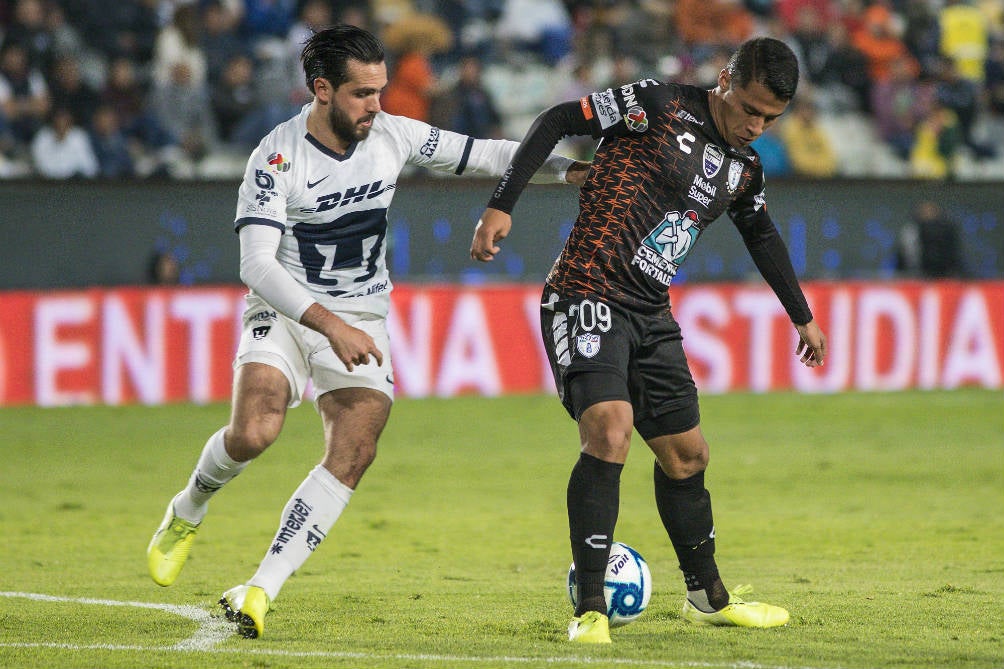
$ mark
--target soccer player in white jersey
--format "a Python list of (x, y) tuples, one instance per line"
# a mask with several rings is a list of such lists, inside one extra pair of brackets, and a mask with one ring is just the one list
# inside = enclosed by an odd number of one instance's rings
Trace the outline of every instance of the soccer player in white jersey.
[[(279, 437), (287, 409), (298, 404), (310, 379), (326, 438), (324, 457), (291, 496), (281, 514), (278, 530), (256, 572), (248, 581), (225, 592), (219, 603), (240, 634), (253, 639), (263, 633), (264, 618), (287, 578), (316, 550), (348, 503), (362, 475), (375, 457), (377, 440), (387, 420), (393, 397), (393, 378), (386, 322), (391, 285), (385, 261), (387, 214), (401, 169), (409, 163), (456, 174), (471, 173), (502, 176), (519, 144), (512, 141), (474, 139), (411, 119), (381, 113), (380, 95), (388, 81), (383, 48), (371, 33), (353, 26), (338, 25), (314, 34), (306, 43), (301, 57), (307, 84), (315, 98), (298, 115), (276, 127), (251, 154), (239, 192), (235, 226), (240, 238), (240, 276), (249, 289), (242, 337), (236, 356), (230, 423), (209, 438), (185, 488), (174, 497), (148, 548), (148, 568), (156, 584), (171, 585), (183, 567), (211, 497)], [(539, 172), (539, 181), (582, 183), (589, 165), (552, 155)]]

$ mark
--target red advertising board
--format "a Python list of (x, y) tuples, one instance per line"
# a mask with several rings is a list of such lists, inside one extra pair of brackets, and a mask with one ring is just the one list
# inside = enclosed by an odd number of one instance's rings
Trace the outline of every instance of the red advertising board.
[[(1004, 281), (985, 282), (809, 283), (804, 286), (816, 316), (829, 338), (829, 355), (824, 368), (805, 369), (794, 356), (795, 334), (772, 292), (758, 284), (681, 285), (672, 289), (675, 316), (683, 328), (686, 349), (700, 390), (705, 393), (794, 389), (807, 392), (1004, 386)], [(244, 291), (237, 286), (186, 288), (126, 288), (57, 292), (0, 292), (0, 405), (149, 404), (184, 401), (205, 402), (228, 399)], [(410, 397), (549, 392), (554, 389), (539, 337), (539, 286), (518, 285), (475, 287), (395, 286), (389, 323), (397, 394)]]

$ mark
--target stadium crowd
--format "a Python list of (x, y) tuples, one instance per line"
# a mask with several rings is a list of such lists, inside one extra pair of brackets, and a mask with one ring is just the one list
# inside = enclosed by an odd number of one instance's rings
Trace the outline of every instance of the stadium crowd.
[[(1004, 2), (991, 0), (119, 0), (0, 0), (0, 178), (231, 178), (241, 175), (248, 153), (274, 125), (294, 114), (309, 99), (297, 62), (302, 43), (315, 28), (339, 21), (367, 27), (381, 36), (388, 47), (390, 81), (383, 98), (384, 109), (475, 136), (520, 139), (538, 113), (553, 104), (644, 77), (712, 86), (729, 55), (742, 40), (763, 33), (786, 41), (800, 57), (803, 77), (794, 109), (756, 143), (769, 175), (872, 177), (977, 180), (1004, 179)], [(588, 159), (592, 142), (565, 140), (558, 150)]]

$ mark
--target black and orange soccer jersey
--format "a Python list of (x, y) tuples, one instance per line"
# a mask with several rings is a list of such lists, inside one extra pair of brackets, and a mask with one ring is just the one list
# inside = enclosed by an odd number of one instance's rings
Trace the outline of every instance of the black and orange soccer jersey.
[(563, 250), (547, 278), (548, 284), (563, 294), (591, 294), (632, 309), (650, 310), (664, 307), (668, 301), (668, 288), (677, 270), (694, 247), (702, 232), (725, 212), (740, 226), (774, 226), (766, 214), (762, 166), (755, 150), (730, 148), (715, 127), (709, 107), (707, 89), (646, 79), (617, 88), (594, 93), (580, 100), (581, 114), (589, 124), (594, 137), (602, 138), (593, 162), (592, 171), (580, 193), (580, 213)]

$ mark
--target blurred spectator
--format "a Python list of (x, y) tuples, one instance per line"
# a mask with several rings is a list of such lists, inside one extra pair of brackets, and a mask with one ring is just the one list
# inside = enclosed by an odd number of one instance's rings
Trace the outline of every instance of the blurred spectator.
[(842, 112), (855, 110), (864, 112), (870, 110), (870, 100), (871, 80), (868, 75), (867, 58), (851, 41), (850, 33), (843, 23), (837, 22), (830, 25), (826, 35), (830, 47), (820, 79), (817, 83), (830, 102), (824, 107), (831, 111)]
[(264, 39), (275, 38), (283, 42), (297, 18), (298, 0), (245, 0), (245, 11), (243, 19), (243, 30), (245, 37), (251, 40), (253, 46), (258, 47), (255, 43)]
[[(801, 76), (816, 84), (822, 83), (826, 78), (826, 68), (832, 56), (834, 45), (827, 37), (828, 27), (834, 22), (834, 17), (827, 14), (832, 11), (829, 3), (808, 2), (804, 0), (794, 0), (784, 4), (792, 15), (784, 21), (786, 25), (790, 21), (789, 31), (796, 48), (792, 49), (799, 55)], [(778, 5), (779, 11), (782, 5)]]
[(8, 41), (0, 49), (0, 116), (7, 141), (27, 146), (36, 132), (45, 122), (50, 106), (50, 98), (47, 84), (43, 75), (39, 70), (30, 66), (28, 53), (24, 45), (16, 41)]
[(790, 32), (796, 32), (808, 23), (822, 28), (840, 19), (838, 6), (831, 0), (774, 0), (772, 7), (772, 12), (781, 22), (784, 28)]
[(153, 285), (168, 286), (176, 285), (180, 283), (180, 264), (176, 256), (171, 251), (155, 251), (151, 256), (148, 268), (148, 277), (149, 283)]
[[(745, 8), (740, 0), (678, 0), (676, 4), (675, 20), (678, 33), (687, 47), (698, 50), (722, 47), (731, 50), (753, 35), (755, 26), (752, 14)], [(697, 58), (701, 58), (703, 54), (698, 53)]]
[(291, 27), (286, 37), (292, 62), (297, 62), (306, 40), (314, 33), (334, 23), (334, 16), (332, 4), (327, 0), (306, 0), (299, 11), (297, 20)]
[(83, 80), (92, 88), (101, 88), (105, 74), (105, 58), (83, 38), (78, 27), (71, 25), (67, 20), (65, 12), (61, 6), (50, 1), (47, 5), (46, 22), (46, 28), (51, 36), (51, 59), (56, 60), (62, 57), (68, 57), (74, 59), (77, 63)]
[(907, 160), (913, 145), (916, 125), (920, 119), (924, 117), (930, 108), (931, 100), (922, 98), (919, 82), (910, 59), (900, 58), (891, 63), (890, 78), (873, 84), (871, 105), (878, 134), (893, 150), (901, 160)]
[(215, 127), (210, 102), (210, 95), (205, 85), (199, 85), (194, 81), (187, 63), (178, 61), (172, 68), (170, 81), (165, 85), (157, 85), (151, 94), (152, 108), (158, 118), (182, 152), (182, 157), (190, 161), (199, 161), (204, 158), (215, 142)]
[(953, 61), (961, 77), (978, 84), (984, 81), (984, 63), (989, 46), (988, 19), (981, 9), (973, 5), (967, 0), (946, 0), (939, 14), (940, 40), (940, 53)]
[(238, 33), (240, 18), (220, 0), (208, 0), (202, 4), (201, 16), (202, 26), (200, 41), (201, 48), (205, 57), (208, 81), (212, 85), (219, 81), (228, 61), (236, 55), (248, 52)]
[(118, 57), (110, 63), (105, 85), (101, 93), (101, 102), (113, 108), (125, 133), (143, 143), (153, 146), (161, 146), (170, 142), (170, 138), (157, 119), (147, 108), (148, 91), (139, 81), (134, 62), (127, 57)]
[(831, 177), (837, 174), (837, 160), (833, 144), (825, 129), (819, 123), (816, 107), (810, 97), (795, 97), (791, 110), (781, 121), (779, 131), (791, 163), (793, 173), (800, 176), (817, 177)]
[(985, 88), (987, 95), (987, 105), (991, 114), (1000, 117), (1004, 117), (1004, 33), (1001, 36), (992, 41), (985, 66)]
[(127, 57), (137, 63), (148, 64), (152, 58), (155, 42), (161, 27), (160, 14), (161, 0), (119, 0), (112, 2), (105, 0), (63, 0), (60, 4), (63, 8), (69, 21), (85, 35), (90, 46), (100, 51), (108, 59)]
[(936, 85), (936, 95), (940, 103), (954, 112), (957, 119), (963, 143), (971, 149), (977, 158), (992, 158), (995, 154), (994, 148), (980, 143), (974, 138), (974, 129), (981, 103), (981, 90), (976, 83), (961, 76), (956, 62), (949, 58), (942, 58), (940, 76)]
[[(852, 43), (866, 57), (868, 65), (868, 74), (872, 83), (886, 80), (891, 76), (892, 63), (906, 59), (914, 61), (901, 37), (901, 29), (894, 14), (883, 0), (869, 6), (863, 14), (861, 27), (852, 34)], [(915, 62), (910, 67), (916, 71), (919, 69)]]
[(214, 86), (211, 96), (211, 105), (220, 139), (235, 149), (250, 150), (277, 124), (295, 114), (298, 109), (280, 100), (262, 100), (255, 83), (255, 70), (252, 58), (238, 53), (229, 60), (220, 81)]
[(920, 120), (916, 129), (914, 142), (910, 155), (910, 165), (913, 176), (920, 178), (946, 179), (952, 176), (957, 152), (962, 140), (961, 133), (955, 113), (936, 102), (925, 117)]
[(100, 105), (94, 113), (91, 124), (90, 139), (98, 165), (98, 175), (105, 178), (114, 178), (131, 177), (136, 175), (135, 167), (130, 148), (130, 143), (120, 124), (116, 111), (110, 105)]
[(46, 9), (41, 0), (17, 0), (14, 6), (13, 19), (6, 33), (5, 41), (15, 41), (21, 44), (25, 49), (30, 67), (44, 72), (49, 67), (53, 44), (51, 36), (46, 25)]
[(31, 142), (31, 151), (34, 167), (40, 176), (52, 179), (64, 179), (76, 177), (92, 178), (98, 176), (99, 166), (87, 132), (76, 124), (73, 114), (68, 108), (54, 107), (49, 122), (38, 131)]
[(221, 141), (236, 143), (234, 132), (244, 119), (250, 116), (258, 106), (258, 102), (254, 79), (254, 64), (249, 56), (237, 53), (228, 60), (219, 80), (213, 88), (211, 96), (211, 103)]
[(437, 96), (432, 121), (437, 125), (472, 137), (489, 138), (502, 138), (501, 118), (491, 94), (485, 87), (482, 78), (482, 66), (479, 58), (475, 56), (465, 56), (460, 60), (458, 80), (453, 86)]
[(937, 69), (937, 61), (940, 56), (940, 30), (938, 14), (934, 6), (927, 0), (901, 0), (904, 27), (904, 42), (911, 54), (918, 62), (922, 73), (931, 73)]
[(202, 26), (198, 6), (194, 4), (182, 4), (175, 7), (171, 22), (160, 31), (155, 44), (153, 63), (153, 81), (155, 86), (162, 86), (167, 84), (174, 78), (175, 65), (182, 64), (186, 66), (192, 86), (199, 87), (207, 85), (207, 73), (208, 69), (206, 56), (201, 43)]
[(404, 116), (423, 121), (429, 121), (432, 96), (437, 92), (438, 78), (433, 70), (430, 58), (433, 53), (446, 50), (452, 45), (452, 37), (445, 23), (435, 17), (427, 15), (412, 15), (388, 27), (384, 34), (384, 40), (387, 47), (395, 57), (392, 73), (381, 98), (381, 106), (387, 113)]
[(913, 220), (901, 228), (896, 244), (896, 269), (907, 276), (929, 278), (963, 277), (967, 274), (962, 250), (961, 233), (958, 224), (950, 218), (935, 201), (925, 200), (918, 203), (914, 209)]
[(79, 124), (86, 127), (90, 125), (92, 116), (100, 102), (100, 93), (82, 79), (79, 62), (74, 56), (65, 55), (55, 58), (50, 71), (49, 85), (50, 96), (53, 107), (62, 107), (73, 110), (76, 119)]
[(564, 4), (558, 0), (505, 0), (501, 14), (495, 26), (495, 36), (509, 48), (530, 52), (550, 65), (554, 65), (571, 51), (572, 39), (572, 27), (571, 18)]

